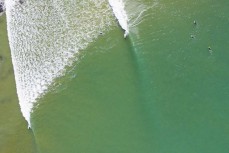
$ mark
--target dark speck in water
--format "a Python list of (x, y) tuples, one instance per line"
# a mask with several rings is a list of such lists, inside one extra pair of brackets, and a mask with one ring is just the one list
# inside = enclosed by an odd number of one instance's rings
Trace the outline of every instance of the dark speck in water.
[(195, 36), (193, 35), (189, 36), (192, 38), (195, 38)]
[(3, 57), (4, 56), (0, 55), (0, 61), (3, 61)]
[(3, 7), (3, 3), (0, 3), (0, 12), (1, 14), (4, 10)]
[(197, 23), (194, 19), (194, 23), (193, 21), (194, 25), (197, 25)]
[(24, 0), (19, 0), (19, 3), (22, 4), (24, 3)]

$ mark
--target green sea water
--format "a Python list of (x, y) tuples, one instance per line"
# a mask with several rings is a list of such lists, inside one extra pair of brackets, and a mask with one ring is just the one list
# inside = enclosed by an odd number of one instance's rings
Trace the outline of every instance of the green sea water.
[[(6, 77), (7, 81), (1, 78), (0, 88), (1, 98), (0, 109), (0, 153), (7, 153), (15, 152), (22, 153), (30, 152), (49, 153), (71, 153), (75, 152), (92, 153), (201, 153), (227, 153), (229, 149), (229, 123), (228, 119), (229, 113), (228, 109), (229, 93), (229, 72), (228, 68), (229, 60), (229, 41), (228, 37), (229, 18), (228, 14), (229, 2), (225, 0), (214, 1), (210, 0), (190, 1), (162, 0), (155, 1), (156, 5), (144, 13), (140, 23), (131, 29), (130, 34), (127, 39), (123, 39), (123, 32), (117, 25), (105, 34), (101, 36), (79, 55), (79, 60), (70, 68), (65, 76), (57, 79), (55, 87), (38, 101), (36, 108), (32, 114), (32, 130), (27, 130), (26, 123), (22, 118), (16, 96), (16, 92), (12, 69), (10, 62), (9, 49), (1, 46), (7, 46), (5, 20), (1, 16), (1, 38), (0, 51), (6, 62), (0, 66), (1, 75), (6, 74), (7, 70), (12, 70), (8, 77)], [(144, 0), (142, 4), (153, 4), (148, 0)], [(193, 24), (194, 19), (198, 24)], [(131, 13), (132, 9), (126, 12)]]

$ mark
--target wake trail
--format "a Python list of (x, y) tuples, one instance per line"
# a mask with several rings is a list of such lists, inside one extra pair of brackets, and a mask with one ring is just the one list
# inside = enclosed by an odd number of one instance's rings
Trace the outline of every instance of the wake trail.
[[(125, 1), (125, 4), (123, 0), (109, 0), (110, 6), (112, 7), (114, 15), (115, 15), (120, 26), (125, 32), (124, 37), (126, 42), (129, 47), (129, 49), (133, 64), (134, 69), (135, 67), (136, 76), (139, 87), (138, 86), (139, 93), (141, 93), (143, 88), (144, 81), (144, 77), (142, 73), (142, 68), (144, 64), (141, 59), (139, 51), (140, 52), (142, 50), (138, 49), (138, 45), (139, 46), (136, 42), (139, 38), (137, 25), (142, 21), (142, 17), (144, 13), (147, 10), (145, 6), (141, 4), (131, 1)], [(142, 101), (143, 97), (144, 94), (140, 94), (139, 99), (139, 101)], [(126, 37), (128, 33), (128, 37), (126, 38)], [(141, 7), (138, 6), (143, 6)]]
[[(150, 18), (149, 10), (154, 8), (155, 7), (159, 4), (157, 0), (145, 3), (140, 0), (124, 0), (118, 4), (120, 4), (124, 5), (122, 6), (117, 5), (118, 8), (118, 6), (120, 7), (114, 11), (119, 11), (120, 14), (125, 13), (122, 15), (116, 16), (122, 29), (127, 29), (128, 29), (128, 37), (126, 40), (130, 47), (131, 55), (133, 59), (135, 68), (136, 68), (136, 73), (138, 80), (139, 84), (139, 88), (138, 89), (141, 96), (139, 97), (140, 101), (147, 101), (147, 91), (149, 84), (151, 84), (149, 76), (149, 71), (145, 70), (148, 66), (145, 60), (144, 51), (144, 41), (148, 41), (144, 37), (139, 31), (144, 29), (138, 29), (144, 21), (146, 21), (149, 16)], [(122, 27), (123, 23), (127, 23), (127, 28), (126, 27), (126, 25)], [(120, 19), (117, 17), (122, 17), (122, 19)]]

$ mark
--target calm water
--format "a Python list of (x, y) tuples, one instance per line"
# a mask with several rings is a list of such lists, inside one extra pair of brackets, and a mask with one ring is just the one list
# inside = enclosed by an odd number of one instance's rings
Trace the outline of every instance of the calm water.
[[(9, 77), (9, 83), (0, 82), (1, 97), (11, 97), (0, 103), (0, 153), (22, 152), (59, 153), (67, 152), (71, 153), (75, 152), (96, 153), (191, 153), (213, 153), (217, 152), (226, 153), (229, 149), (229, 123), (228, 119), (229, 81), (229, 41), (228, 37), (229, 18), (228, 13), (229, 1), (223, 0), (215, 1), (211, 0), (191, 1), (184, 1), (164, 0), (152, 2), (144, 0), (143, 4), (148, 4), (155, 6), (145, 12), (138, 25), (132, 28), (130, 35), (127, 39), (123, 39), (123, 31), (117, 26), (102, 36), (85, 50), (81, 52), (79, 59), (64, 77), (57, 79), (55, 88), (38, 101), (39, 104), (32, 114), (32, 130), (27, 130), (26, 123), (21, 116), (17, 100), (12, 71)], [(5, 21), (1, 17), (1, 31), (4, 30), (2, 25)], [(9, 53), (4, 53), (1, 46), (0, 51), (9, 58)], [(5, 31), (1, 36), (1, 40), (6, 37)], [(127, 13), (134, 11), (127, 8)], [(195, 19), (198, 25), (192, 24)], [(11, 66), (8, 59), (7, 67)], [(212, 51), (207, 50), (210, 45)], [(7, 42), (1, 45), (6, 46)]]

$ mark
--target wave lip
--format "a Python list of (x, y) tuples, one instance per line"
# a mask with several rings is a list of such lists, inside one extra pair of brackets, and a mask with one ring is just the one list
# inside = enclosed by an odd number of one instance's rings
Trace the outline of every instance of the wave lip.
[(126, 12), (125, 10), (125, 6), (123, 1), (121, 0), (109, 0), (109, 3), (113, 10), (113, 12), (117, 19), (119, 23), (123, 30), (125, 30), (124, 37), (125, 39), (129, 33), (128, 21), (128, 17)]

